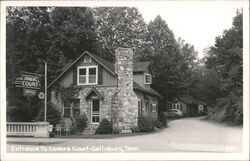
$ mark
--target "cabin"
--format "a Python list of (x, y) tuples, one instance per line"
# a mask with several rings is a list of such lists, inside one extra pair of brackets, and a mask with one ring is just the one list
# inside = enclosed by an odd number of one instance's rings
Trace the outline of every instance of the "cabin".
[[(129, 48), (118, 48), (115, 52), (115, 63), (111, 63), (93, 53), (86, 51), (75, 60), (64, 67), (61, 74), (54, 80), (50, 83), (48, 87), (51, 94), (50, 100), (61, 112), (62, 121), (66, 124), (71, 125), (75, 118), (83, 114), (87, 115), (88, 121), (87, 127), (84, 131), (84, 133), (94, 133), (102, 119), (106, 118), (113, 123), (113, 128), (120, 131), (123, 130), (130, 130), (138, 126), (138, 117), (140, 116), (149, 117), (155, 120), (158, 120), (158, 100), (162, 97), (158, 92), (151, 88), (152, 80), (152, 70), (149, 62), (133, 62), (133, 51)], [(73, 94), (65, 95), (62, 91), (68, 90), (74, 90)]]
[(174, 101), (172, 101), (169, 109), (175, 109), (180, 110), (183, 114), (185, 116), (196, 116), (203, 115), (207, 112), (207, 108), (206, 103), (197, 99), (194, 99), (192, 96), (186, 95), (182, 96), (181, 96), (174, 99)]

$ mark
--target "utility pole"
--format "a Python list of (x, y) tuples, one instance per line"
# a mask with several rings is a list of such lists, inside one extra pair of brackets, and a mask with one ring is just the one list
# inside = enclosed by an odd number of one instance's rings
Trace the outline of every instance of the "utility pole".
[(45, 90), (44, 105), (44, 122), (46, 122), (47, 118), (46, 119), (47, 115), (47, 62), (45, 62)]

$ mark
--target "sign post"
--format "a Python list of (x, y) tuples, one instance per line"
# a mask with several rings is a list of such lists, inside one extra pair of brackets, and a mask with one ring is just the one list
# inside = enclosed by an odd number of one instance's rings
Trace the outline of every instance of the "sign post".
[(47, 62), (45, 62), (45, 91), (44, 106), (44, 122), (46, 122), (46, 121), (47, 117), (46, 119), (47, 115)]

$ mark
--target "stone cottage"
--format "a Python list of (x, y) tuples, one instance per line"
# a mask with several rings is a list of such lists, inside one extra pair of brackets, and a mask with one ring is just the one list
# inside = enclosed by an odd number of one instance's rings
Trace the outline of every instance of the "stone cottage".
[[(76, 117), (84, 113), (88, 116), (88, 125), (84, 132), (94, 133), (101, 120), (105, 118), (111, 121), (114, 129), (127, 131), (138, 126), (138, 116), (142, 115), (146, 117), (150, 117), (156, 120), (158, 117), (158, 100), (162, 96), (150, 87), (152, 80), (152, 70), (149, 62), (139, 62), (133, 63), (133, 53), (132, 49), (126, 48), (118, 48), (115, 52), (115, 64), (111, 63), (94, 54), (87, 51), (82, 54), (74, 61), (68, 64), (62, 69), (62, 73), (53, 81), (49, 85), (48, 87), (51, 94), (51, 101), (61, 111), (61, 115), (63, 119), (63, 122), (70, 125), (74, 119)], [(63, 94), (62, 89), (67, 90), (74, 90), (73, 95), (72, 93), (67, 95)]]

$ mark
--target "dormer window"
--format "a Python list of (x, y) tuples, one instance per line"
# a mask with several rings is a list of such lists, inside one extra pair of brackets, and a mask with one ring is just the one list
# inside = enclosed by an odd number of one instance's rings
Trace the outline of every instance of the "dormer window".
[(151, 84), (152, 83), (152, 79), (151, 74), (145, 73), (144, 76), (144, 83), (147, 84)]
[(84, 63), (90, 63), (92, 61), (90, 56), (86, 55), (84, 58)]
[(77, 84), (80, 85), (88, 85), (97, 84), (98, 76), (98, 67), (96, 66), (84, 66), (82, 67), (78, 67), (78, 72), (77, 76), (78, 76), (77, 80)]

